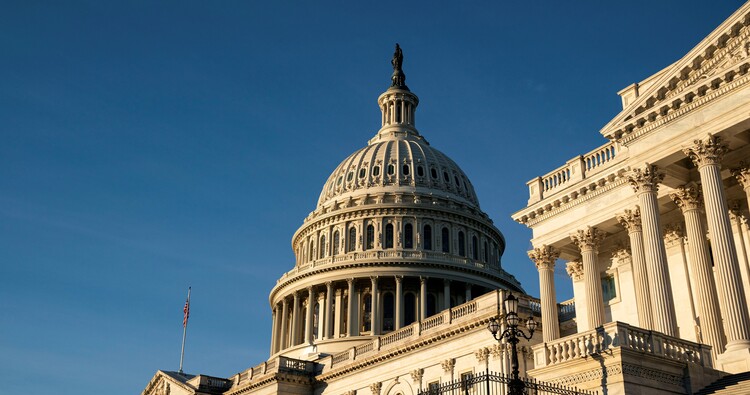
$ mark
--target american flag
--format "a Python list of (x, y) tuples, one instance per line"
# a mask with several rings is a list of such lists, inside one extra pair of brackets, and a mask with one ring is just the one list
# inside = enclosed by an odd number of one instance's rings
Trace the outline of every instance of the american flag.
[(185, 303), (183, 311), (184, 312), (183, 325), (184, 329), (186, 326), (188, 321), (190, 308), (190, 303), (189, 296)]

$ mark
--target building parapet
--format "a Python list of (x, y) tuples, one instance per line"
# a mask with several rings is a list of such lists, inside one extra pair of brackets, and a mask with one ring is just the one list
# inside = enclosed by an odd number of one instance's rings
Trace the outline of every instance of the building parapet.
[(256, 366), (252, 367), (229, 378), (229, 380), (234, 388), (248, 384), (255, 381), (259, 381), (261, 377), (265, 377), (270, 374), (277, 373), (287, 373), (301, 375), (312, 375), (314, 372), (315, 363), (311, 361), (307, 361), (290, 358), (282, 356), (278, 356)]

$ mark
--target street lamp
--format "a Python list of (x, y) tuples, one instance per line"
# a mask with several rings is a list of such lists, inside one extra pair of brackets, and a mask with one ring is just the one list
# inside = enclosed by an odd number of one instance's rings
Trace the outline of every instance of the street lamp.
[(525, 384), (519, 377), (517, 346), (521, 336), (527, 340), (531, 340), (532, 336), (538, 325), (530, 316), (526, 322), (526, 327), (529, 333), (528, 336), (518, 326), (520, 322), (520, 318), (517, 313), (518, 307), (518, 299), (511, 294), (504, 300), (506, 313), (505, 317), (506, 329), (500, 333), (500, 324), (495, 317), (491, 318), (487, 328), (492, 334), (495, 339), (499, 341), (505, 338), (511, 345), (511, 379), (509, 385), (509, 395), (523, 395), (525, 392)]

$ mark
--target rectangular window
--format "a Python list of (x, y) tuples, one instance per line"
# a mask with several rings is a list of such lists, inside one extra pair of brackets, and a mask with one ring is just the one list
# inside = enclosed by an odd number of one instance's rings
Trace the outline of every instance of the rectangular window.
[(435, 395), (439, 394), (439, 381), (433, 381), (435, 382), (430, 382), (428, 385), (428, 393), (431, 395)]
[(609, 275), (601, 278), (602, 286), (602, 292), (604, 304), (616, 298), (617, 296), (616, 290), (615, 279), (613, 275)]
[(473, 384), (470, 379), (474, 376), (472, 372), (464, 372), (466, 373), (461, 373), (460, 378), (461, 387), (462, 394), (467, 394), (472, 392), (470, 392), (473, 388)]

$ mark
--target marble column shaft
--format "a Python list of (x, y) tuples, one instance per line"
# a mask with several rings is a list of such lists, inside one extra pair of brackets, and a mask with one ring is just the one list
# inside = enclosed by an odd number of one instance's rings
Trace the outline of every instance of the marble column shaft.
[(300, 315), (299, 294), (295, 291), (293, 295), (293, 311), (292, 322), (290, 346), (293, 346), (299, 344), (299, 337)]
[(702, 342), (711, 346), (714, 354), (717, 355), (724, 350), (724, 345), (723, 335), (717, 290), (705, 236), (706, 232), (700, 215), (701, 195), (699, 187), (693, 183), (679, 188), (670, 196), (682, 211), (685, 221), (692, 275), (691, 282), (695, 285), (698, 304), (699, 323), (701, 330), (701, 338)]
[(570, 236), (573, 241), (580, 250), (583, 266), (585, 290), (589, 329), (594, 329), (604, 324), (604, 318), (605, 320), (600, 273), (598, 267), (598, 245), (604, 235), (597, 229), (589, 226), (586, 230), (578, 230), (577, 233)]
[(442, 309), (447, 309), (451, 308), (451, 302), (450, 297), (451, 289), (450, 284), (450, 280), (444, 279), (443, 282), (444, 287), (443, 294), (443, 299), (444, 308)]
[(355, 330), (357, 326), (355, 321), (356, 305), (354, 282), (354, 278), (350, 278), (346, 280), (348, 285), (347, 308), (347, 336), (350, 337), (356, 336)]
[(653, 330), (653, 321), (652, 302), (650, 296), (649, 285), (643, 243), (643, 238), (640, 211), (636, 206), (636, 210), (625, 210), (625, 212), (616, 216), (621, 225), (626, 228), (628, 233), (631, 249), (632, 268), (634, 283), (636, 301), (636, 305), (640, 327), (650, 330)]
[(288, 327), (288, 315), (289, 315), (287, 298), (282, 299), (282, 315), (281, 324), (280, 343), (278, 349), (278, 351), (285, 349), (287, 347), (288, 335), (289, 328)]
[(469, 302), (472, 298), (472, 292), (471, 287), (473, 286), (469, 283), (466, 283), (464, 284), (465, 288), (465, 302)]
[(308, 344), (313, 344), (313, 311), (315, 304), (314, 294), (313, 287), (308, 287), (307, 289), (308, 293), (307, 302), (304, 333), (304, 342)]
[(542, 327), (543, 341), (548, 342), (552, 341), (560, 337), (559, 321), (554, 280), (554, 269), (556, 260), (559, 256), (559, 251), (550, 246), (544, 245), (527, 252), (529, 257), (535, 263), (539, 273), (542, 322)]
[(270, 354), (272, 355), (276, 352), (277, 348), (278, 335), (279, 325), (280, 314), (278, 311), (278, 306), (272, 310), (272, 332), (271, 339)]
[(371, 330), (373, 335), (380, 335), (380, 312), (379, 305), (378, 276), (371, 276), (371, 283), (372, 286), (371, 291)]
[(402, 284), (403, 276), (395, 276), (396, 289), (395, 302), (395, 330), (399, 330), (403, 325), (403, 293)]
[(343, 316), (343, 310), (342, 295), (343, 291), (340, 289), (336, 289), (335, 294), (334, 323), (333, 328), (334, 332), (332, 338), (337, 338), (341, 337), (342, 330)]
[(427, 290), (427, 285), (428, 277), (420, 277), (420, 292), (419, 296), (420, 302), (420, 309), (419, 316), (420, 321), (426, 319), (426, 310), (427, 302), (426, 304)]
[(640, 204), (645, 258), (650, 286), (649, 290), (651, 295), (654, 330), (658, 331), (670, 336), (678, 337), (678, 330), (665, 247), (664, 245), (657, 199), (658, 184), (663, 180), (664, 174), (653, 165), (646, 164), (644, 169), (635, 169), (629, 176), (630, 183), (637, 195)]
[(328, 281), (330, 282), (326, 282), (325, 306), (324, 319), (324, 324), (322, 330), (322, 339), (328, 339), (332, 337), (333, 321), (332, 313), (333, 301), (333, 291), (332, 282)]
[(720, 296), (727, 340), (727, 350), (745, 349), (750, 347), (750, 319), (745, 294), (741, 280), (741, 276), (734, 239), (731, 233), (727, 206), (723, 183), (720, 171), (720, 162), (728, 147), (717, 137), (709, 135), (706, 140), (695, 140), (695, 145), (683, 151), (691, 158), (698, 168), (701, 181), (711, 241), (712, 252), (718, 278)]

